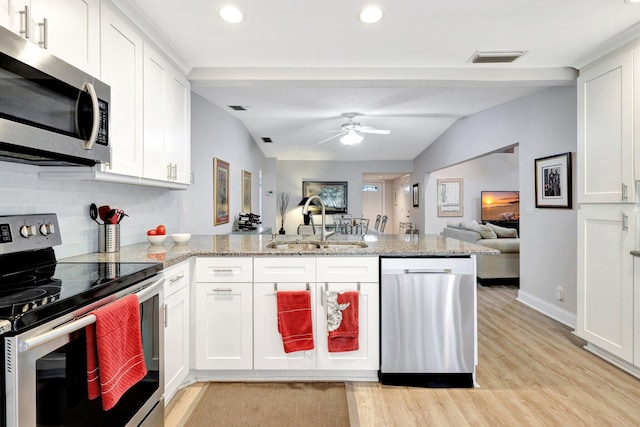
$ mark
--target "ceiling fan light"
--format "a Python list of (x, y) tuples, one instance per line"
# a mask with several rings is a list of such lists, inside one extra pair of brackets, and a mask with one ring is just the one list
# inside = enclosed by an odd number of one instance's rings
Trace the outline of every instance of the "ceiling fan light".
[(370, 24), (379, 22), (383, 16), (383, 12), (381, 8), (376, 6), (368, 6), (361, 11), (360, 16), (360, 21), (364, 23)]
[(347, 134), (340, 138), (341, 143), (345, 145), (356, 145), (360, 143), (363, 139), (363, 137), (352, 130), (350, 130)]

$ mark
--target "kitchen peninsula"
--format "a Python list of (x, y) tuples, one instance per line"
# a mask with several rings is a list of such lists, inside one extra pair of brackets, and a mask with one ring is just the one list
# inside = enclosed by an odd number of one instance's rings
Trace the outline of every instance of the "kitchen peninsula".
[[(437, 235), (369, 235), (346, 241), (347, 236), (335, 235), (321, 245), (316, 235), (303, 240), (299, 235), (233, 235), (193, 236), (187, 244), (174, 244), (169, 238), (161, 245), (142, 243), (125, 246), (117, 253), (96, 253), (70, 258), (65, 261), (124, 262), (147, 262), (158, 259), (164, 266), (165, 402), (169, 402), (178, 389), (193, 382), (214, 381), (379, 381), (386, 382), (381, 371), (381, 333), (386, 323), (380, 303), (395, 300), (384, 296), (381, 261), (391, 260), (405, 272), (456, 274), (456, 269), (465, 271), (466, 278), (438, 282), (438, 292), (422, 298), (420, 290), (413, 289), (412, 310), (392, 309), (409, 322), (421, 322), (408, 318), (414, 315), (422, 317), (425, 297), (435, 309), (435, 316), (444, 320), (438, 324), (456, 338), (442, 341), (464, 349), (472, 361), (465, 366), (469, 378), (474, 379), (477, 356), (475, 254), (498, 254), (497, 250)], [(278, 326), (277, 291), (309, 291), (314, 343), (313, 350), (285, 352)], [(328, 294), (358, 291), (358, 347), (352, 351), (332, 352), (328, 346)], [(433, 297), (448, 295), (447, 301), (454, 301), (461, 288), (468, 297), (450, 310)], [(413, 360), (428, 360), (429, 356), (408, 349), (394, 359), (410, 354)], [(440, 340), (434, 337), (428, 348), (439, 349)], [(415, 270), (418, 261), (428, 263), (427, 270)], [(456, 292), (443, 291), (453, 282)], [(399, 373), (400, 381), (415, 374)], [(458, 327), (463, 325), (469, 333), (463, 335)], [(457, 312), (454, 320), (446, 314)]]

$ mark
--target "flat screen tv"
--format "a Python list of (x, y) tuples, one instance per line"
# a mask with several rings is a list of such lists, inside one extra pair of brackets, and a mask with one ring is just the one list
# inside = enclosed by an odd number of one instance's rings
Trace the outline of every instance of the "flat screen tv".
[(481, 220), (490, 222), (501, 221), (519, 221), (519, 191), (481, 191)]

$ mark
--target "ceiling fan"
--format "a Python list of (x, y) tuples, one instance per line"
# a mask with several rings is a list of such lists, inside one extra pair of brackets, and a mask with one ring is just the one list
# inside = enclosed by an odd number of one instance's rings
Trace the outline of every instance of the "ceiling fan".
[(344, 145), (357, 145), (363, 140), (363, 136), (359, 134), (362, 133), (388, 135), (390, 130), (375, 129), (375, 128), (368, 126), (361, 126), (360, 123), (352, 121), (354, 117), (361, 115), (357, 113), (345, 113), (341, 116), (348, 118), (348, 122), (341, 125), (341, 129), (329, 132), (338, 132), (337, 134), (319, 142), (318, 144), (322, 144), (335, 138), (341, 137), (340, 140)]

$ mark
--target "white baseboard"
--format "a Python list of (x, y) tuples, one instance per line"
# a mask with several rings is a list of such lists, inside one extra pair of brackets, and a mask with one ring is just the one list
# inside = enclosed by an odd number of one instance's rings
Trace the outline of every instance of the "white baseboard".
[(577, 323), (577, 319), (576, 314), (572, 313), (524, 291), (519, 289), (517, 300), (522, 303), (563, 324), (575, 330)]
[(583, 348), (588, 351), (598, 356), (607, 361), (613, 365), (638, 378), (640, 378), (640, 368), (622, 359), (593, 344), (588, 342)]

